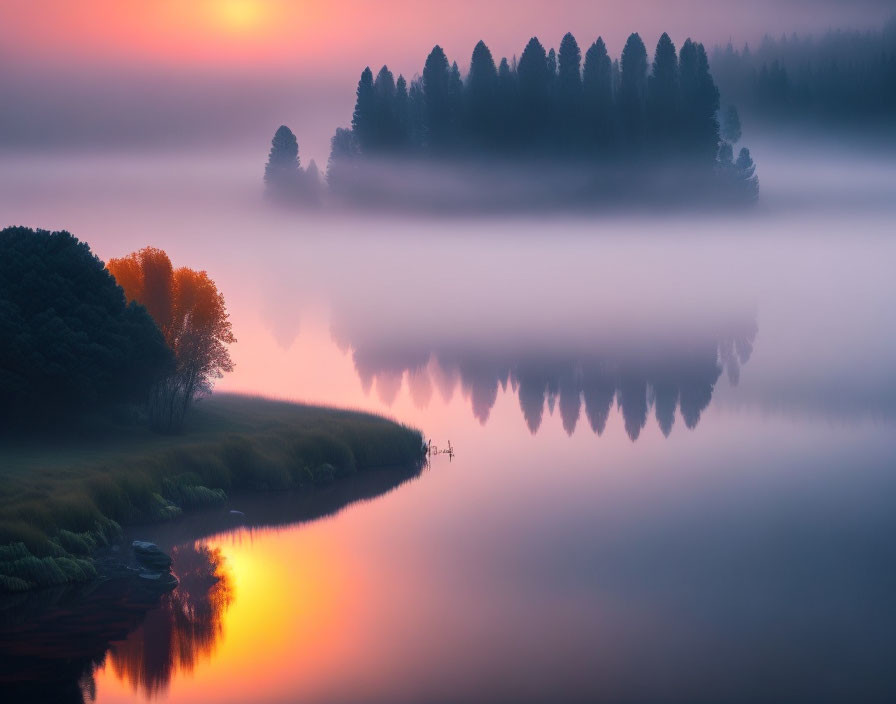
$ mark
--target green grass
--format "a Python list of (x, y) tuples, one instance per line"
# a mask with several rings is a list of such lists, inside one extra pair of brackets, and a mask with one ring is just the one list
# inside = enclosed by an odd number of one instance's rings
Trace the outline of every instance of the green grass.
[(10, 591), (89, 578), (92, 567), (87, 559), (96, 548), (113, 540), (122, 525), (172, 519), (184, 510), (221, 503), (230, 492), (295, 490), (323, 484), (370, 468), (416, 464), (423, 460), (423, 442), (420, 432), (373, 415), (230, 395), (216, 395), (195, 406), (181, 435), (158, 435), (137, 424), (94, 425), (91, 430), (0, 440), (0, 591)]

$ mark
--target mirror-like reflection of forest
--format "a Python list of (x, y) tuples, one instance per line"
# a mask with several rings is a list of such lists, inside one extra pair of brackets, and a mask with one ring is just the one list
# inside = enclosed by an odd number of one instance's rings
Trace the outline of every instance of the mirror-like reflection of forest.
[(539, 432), (546, 410), (551, 414), (558, 408), (565, 433), (573, 435), (583, 414), (594, 434), (602, 435), (614, 403), (621, 412), (629, 439), (636, 441), (652, 413), (662, 433), (668, 437), (676, 423), (676, 411), (687, 429), (694, 429), (711, 401), (714, 389), (723, 372), (732, 386), (738, 385), (741, 367), (749, 361), (757, 333), (755, 317), (741, 316), (718, 328), (686, 336), (672, 345), (662, 345), (654, 340), (598, 342), (588, 350), (542, 348), (538, 351), (514, 348), (488, 350), (463, 347), (364, 343), (352, 346), (355, 367), (365, 392), (370, 393), (374, 385), (383, 402), (390, 405), (396, 399), (405, 375), (415, 403), (419, 409), (428, 405), (435, 387), (448, 400), (458, 387), (470, 401), (474, 417), (485, 426), (500, 392), (510, 389), (518, 398), (524, 420), (531, 434)]
[(356, 476), (311, 493), (238, 497), (240, 512), (234, 515), (226, 506), (193, 513), (180, 521), (144, 528), (157, 543), (167, 548), (172, 559), (172, 570), (180, 584), (168, 593), (135, 579), (109, 579), (94, 583), (53, 588), (0, 599), (0, 685), (18, 702), (93, 702), (97, 693), (94, 674), (100, 667), (111, 671), (135, 696), (143, 699), (164, 698), (173, 679), (180, 674), (191, 674), (200, 663), (211, 659), (223, 636), (226, 613), (237, 597), (232, 572), (220, 548), (210, 547), (203, 539), (241, 527), (249, 531), (275, 529), (333, 515), (352, 503), (371, 500), (420, 475), (420, 468), (385, 468)]

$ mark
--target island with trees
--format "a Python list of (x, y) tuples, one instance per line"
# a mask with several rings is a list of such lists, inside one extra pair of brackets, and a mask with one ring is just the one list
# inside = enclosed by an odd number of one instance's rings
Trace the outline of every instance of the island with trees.
[[(600, 37), (583, 53), (573, 34), (566, 33), (557, 50), (547, 50), (537, 38), (531, 38), (519, 58), (497, 60), (482, 40), (475, 46), (466, 73), (437, 46), (429, 53), (420, 75), (409, 81), (384, 66), (375, 74), (368, 66), (360, 76), (350, 128), (339, 128), (333, 136), (326, 177), (329, 199), (338, 202), (415, 207), (461, 206), (506, 208), (590, 206), (605, 208), (620, 204), (751, 205), (758, 199), (759, 183), (749, 148), (734, 149), (741, 136), (740, 118), (732, 105), (722, 106), (703, 44), (687, 39), (678, 51), (668, 34), (662, 34), (651, 59), (638, 33), (630, 35), (619, 59), (612, 59)], [(321, 182), (316, 168), (301, 169), (295, 134), (283, 125), (274, 136), (265, 175), (267, 194), (279, 203), (321, 202)]]
[(392, 467), (420, 468), (425, 452), (420, 432), (373, 415), (217, 394), (208, 398), (215, 379), (234, 368), (227, 346), (235, 342), (224, 298), (207, 272), (174, 266), (165, 252), (150, 247), (104, 264), (71, 233), (11, 227), (0, 230), (0, 439), (0, 592), (16, 592), (91, 580), (97, 576), (96, 552), (119, 538), (123, 525), (174, 519), (184, 511), (223, 503), (233, 492), (306, 490), (369, 470)]

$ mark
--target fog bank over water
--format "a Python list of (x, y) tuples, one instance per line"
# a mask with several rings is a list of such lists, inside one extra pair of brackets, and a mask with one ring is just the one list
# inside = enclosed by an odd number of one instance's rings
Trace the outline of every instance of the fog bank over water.
[[(844, 412), (892, 417), (896, 385), (892, 364), (896, 349), (887, 302), (894, 297), (890, 264), (896, 257), (891, 228), (896, 209), (896, 168), (889, 152), (847, 147), (828, 141), (757, 138), (754, 153), (763, 177), (760, 204), (747, 214), (633, 213), (488, 217), (280, 210), (262, 200), (261, 152), (88, 155), (8, 155), (0, 161), (0, 216), (4, 223), (69, 229), (105, 260), (151, 245), (165, 249), (177, 264), (207, 270), (224, 293), (234, 320), (236, 372), (221, 382), (220, 388), (331, 403), (326, 372), (336, 356), (353, 404), (389, 412), (390, 406), (362, 392), (378, 372), (399, 369), (394, 385), (436, 357), (495, 360), (508, 368), (523, 359), (582, 361), (608, 349), (642, 354), (691, 346), (735, 317), (754, 319), (758, 327), (753, 354), (736, 390), (721, 383), (714, 396), (720, 404), (843, 416)], [(384, 369), (356, 369), (352, 357), (373, 350), (387, 358)], [(313, 361), (297, 362), (309, 350)]]

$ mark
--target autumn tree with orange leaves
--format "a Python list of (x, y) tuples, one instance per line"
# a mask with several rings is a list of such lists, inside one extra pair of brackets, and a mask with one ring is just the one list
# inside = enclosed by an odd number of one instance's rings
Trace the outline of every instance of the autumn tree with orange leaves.
[(198, 272), (185, 267), (174, 269), (168, 255), (162, 250), (148, 247), (122, 258), (109, 260), (107, 267), (123, 290), (127, 299), (142, 304), (159, 327), (175, 358), (175, 370), (157, 385), (151, 395), (149, 407), (151, 422), (157, 429), (168, 431), (179, 429), (190, 406), (199, 396), (210, 391), (215, 380), (234, 368), (227, 346), (235, 341), (223, 296), (205, 271)]

